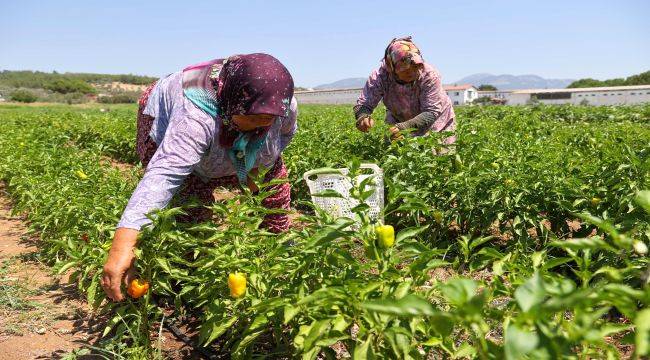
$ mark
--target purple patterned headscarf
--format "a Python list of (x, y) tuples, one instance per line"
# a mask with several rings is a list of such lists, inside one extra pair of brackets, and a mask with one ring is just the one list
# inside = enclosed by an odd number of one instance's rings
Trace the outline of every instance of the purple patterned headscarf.
[(286, 116), (289, 110), (290, 103), (294, 90), (294, 82), (289, 72), (281, 62), (271, 55), (260, 53), (232, 56), (225, 62), (219, 76), (219, 86), (217, 97), (222, 113), (226, 118), (238, 114), (244, 115), (257, 114), (266, 114), (278, 116)]
[[(230, 126), (230, 118), (234, 115), (268, 114), (278, 116), (287, 116), (294, 90), (294, 83), (291, 75), (284, 65), (273, 56), (262, 53), (242, 55), (235, 55), (225, 59), (218, 59), (190, 66), (183, 70), (183, 87), (185, 95), (195, 104), (215, 117), (219, 115), (227, 126), (223, 126), (220, 138), (220, 143), (229, 148), (240, 133)], [(259, 129), (257, 136), (265, 135), (267, 129)]]

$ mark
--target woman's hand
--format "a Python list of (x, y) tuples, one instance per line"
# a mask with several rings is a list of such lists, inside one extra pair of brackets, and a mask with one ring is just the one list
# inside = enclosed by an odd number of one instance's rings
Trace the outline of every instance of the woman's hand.
[(404, 139), (404, 136), (400, 133), (400, 129), (394, 126), (388, 129), (391, 134), (391, 140), (393, 141), (400, 140)]
[(374, 127), (374, 121), (371, 117), (367, 116), (363, 118), (359, 120), (358, 120), (356, 125), (358, 129), (359, 130), (363, 132), (368, 132), (370, 128)]
[(107, 296), (116, 302), (125, 299), (120, 286), (123, 284), (128, 287), (129, 282), (135, 277), (135, 272), (133, 267), (135, 258), (134, 250), (137, 243), (138, 230), (123, 228), (118, 228), (115, 233), (114, 239), (106, 262), (104, 266), (101, 284)]

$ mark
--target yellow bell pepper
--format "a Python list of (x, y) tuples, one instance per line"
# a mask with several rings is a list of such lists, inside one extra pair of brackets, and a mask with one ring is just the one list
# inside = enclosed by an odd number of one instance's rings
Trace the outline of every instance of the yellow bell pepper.
[(230, 273), (228, 277), (228, 286), (230, 290), (231, 297), (236, 298), (240, 298), (245, 294), (246, 290), (246, 278), (244, 274), (239, 273), (235, 272), (236, 273)]
[(88, 178), (88, 174), (87, 176), (82, 170), (78, 170), (77, 169), (76, 174), (80, 179), (84, 180)]
[(394, 229), (392, 225), (379, 225), (375, 227), (375, 231), (380, 247), (386, 249), (391, 247), (394, 245), (395, 239)]

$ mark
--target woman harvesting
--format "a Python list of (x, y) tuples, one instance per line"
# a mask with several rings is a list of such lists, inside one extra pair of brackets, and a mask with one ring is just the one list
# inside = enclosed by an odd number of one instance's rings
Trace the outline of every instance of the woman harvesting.
[[(161, 79), (147, 89), (139, 101), (136, 151), (146, 169), (144, 176), (133, 193), (118, 225), (104, 270), (102, 285), (108, 296), (116, 301), (124, 298), (120, 288), (123, 281), (128, 284), (131, 276), (137, 237), (142, 227), (151, 223), (146, 215), (152, 211), (166, 207), (177, 192), (181, 203), (195, 198), (204, 206), (214, 202), (213, 191), (218, 186), (246, 186), (253, 191), (257, 190), (251, 178), (260, 166), (270, 169), (265, 176), (265, 181), (286, 178), (287, 173), (281, 154), (296, 132), (297, 103), (293, 97), (294, 83), (287, 69), (271, 55), (258, 54), (238, 55), (194, 65)], [(289, 209), (290, 197), (290, 185), (286, 182), (268, 188), (275, 193), (263, 200), (264, 207), (275, 209)], [(287, 214), (268, 214), (262, 225), (272, 232), (284, 232), (290, 225)], [(196, 221), (205, 221), (211, 218), (212, 212), (205, 206), (189, 210), (189, 218)]]
[[(409, 37), (392, 40), (386, 49), (384, 57), (379, 68), (372, 72), (354, 108), (357, 129), (366, 133), (374, 124), (371, 114), (381, 100), (387, 108), (386, 123), (392, 125), (390, 131), (393, 139), (401, 138), (399, 132), (403, 130), (411, 129), (413, 136), (422, 136), (431, 131), (439, 132), (455, 130), (455, 116), (451, 101), (443, 89), (440, 75), (436, 69), (423, 60), (419, 50)], [(449, 144), (455, 142), (455, 137), (446, 138), (445, 143)]]

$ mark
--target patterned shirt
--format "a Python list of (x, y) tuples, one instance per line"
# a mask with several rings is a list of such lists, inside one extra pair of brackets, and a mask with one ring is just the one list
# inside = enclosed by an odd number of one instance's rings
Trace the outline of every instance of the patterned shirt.
[[(401, 84), (395, 81), (393, 77), (389, 76), (387, 68), (383, 65), (372, 72), (362, 92), (357, 101), (357, 105), (361, 105), (372, 111), (382, 100), (387, 109), (385, 122), (391, 125), (409, 120), (423, 112), (431, 112), (436, 116), (436, 120), (429, 128), (419, 129), (412, 134), (416, 136), (422, 136), (432, 130), (437, 132), (455, 130), (455, 116), (452, 103), (442, 86), (441, 76), (437, 70), (429, 64), (425, 63), (416, 81), (408, 84)], [(444, 141), (448, 144), (456, 139), (452, 137)]]
[[(220, 146), (218, 141), (221, 123), (199, 108), (183, 95), (182, 82), (182, 72), (176, 72), (158, 81), (147, 102), (144, 113), (155, 118), (150, 134), (151, 138), (158, 144), (158, 149), (150, 161), (142, 178), (131, 197), (117, 227), (139, 229), (152, 222), (145, 215), (156, 209), (165, 208), (178, 190), (187, 176), (193, 173), (205, 180), (235, 175), (236, 171), (227, 154), (227, 149)], [(268, 132), (266, 140), (258, 154), (255, 167), (263, 166), (269, 168), (273, 165), (294, 136), (297, 129), (297, 103), (293, 97), (288, 117), (278, 117)]]

